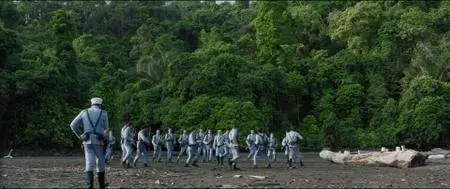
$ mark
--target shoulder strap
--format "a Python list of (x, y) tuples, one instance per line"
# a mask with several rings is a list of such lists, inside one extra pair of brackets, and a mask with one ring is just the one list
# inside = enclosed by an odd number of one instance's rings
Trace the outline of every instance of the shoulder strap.
[(88, 109), (86, 109), (86, 113), (89, 121), (92, 127), (93, 127), (93, 131), (94, 133), (96, 132), (96, 128), (101, 117), (103, 111), (101, 109), (98, 117), (98, 118), (94, 126), (94, 124), (93, 124), (89, 114)]

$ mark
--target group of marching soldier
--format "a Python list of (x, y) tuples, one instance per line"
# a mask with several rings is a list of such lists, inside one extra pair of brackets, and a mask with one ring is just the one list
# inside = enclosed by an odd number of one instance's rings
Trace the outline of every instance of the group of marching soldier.
[[(86, 183), (90, 189), (94, 184), (94, 176), (93, 171), (96, 166), (100, 188), (104, 188), (108, 185), (105, 182), (105, 166), (111, 158), (112, 154), (112, 148), (115, 143), (115, 139), (109, 127), (108, 115), (106, 111), (101, 109), (103, 99), (95, 97), (91, 101), (91, 107), (80, 112), (70, 125), (72, 130), (79, 139), (83, 141), (83, 148), (85, 153), (86, 171)], [(176, 161), (179, 162), (181, 156), (187, 153), (187, 158), (185, 164), (186, 168), (190, 165), (198, 167), (197, 163), (201, 155), (202, 160), (211, 162), (214, 153), (217, 161), (217, 165), (223, 165), (223, 159), (227, 156), (229, 167), (234, 170), (238, 170), (237, 166), (239, 155), (239, 130), (235, 127), (230, 130), (223, 133), (219, 129), (215, 136), (210, 129), (205, 135), (201, 129), (191, 131), (188, 136), (186, 129), (179, 137), (178, 142), (181, 148)], [(160, 162), (161, 153), (161, 149), (165, 142), (167, 153), (168, 162), (172, 162), (172, 153), (177, 139), (170, 128), (163, 137), (158, 129), (150, 140), (148, 126), (143, 126), (137, 135), (137, 141), (136, 145), (137, 151), (135, 157), (132, 156), (134, 141), (132, 125), (128, 116), (126, 123), (121, 130), (122, 165), (126, 168), (130, 168), (132, 163), (135, 167), (137, 162), (142, 155), (144, 159), (144, 166), (149, 166), (148, 153), (151, 144), (154, 150), (152, 162)], [(257, 133), (252, 130), (246, 139), (247, 148), (251, 151), (246, 159), (253, 159), (253, 167), (257, 168), (256, 160), (259, 156), (263, 156), (266, 161), (268, 169), (272, 167), (272, 162), (275, 161), (277, 142), (272, 132), (269, 137), (258, 128)], [(282, 141), (289, 168), (295, 168), (293, 163), (299, 154), (299, 144), (303, 137), (291, 127)], [(300, 156), (300, 166), (303, 166)]]
[[(178, 165), (180, 158), (184, 155), (188, 155), (184, 167), (193, 166), (198, 167), (197, 163), (200, 159), (204, 162), (212, 162), (212, 157), (215, 156), (217, 161), (218, 166), (223, 165), (224, 158), (227, 157), (230, 168), (239, 170), (236, 166), (239, 155), (239, 146), (238, 141), (239, 133), (237, 128), (234, 128), (230, 131), (223, 132), (219, 129), (215, 135), (209, 129), (205, 135), (202, 129), (194, 130), (188, 134), (185, 129), (177, 140), (170, 127), (167, 133), (163, 136), (160, 130), (156, 130), (155, 135), (150, 139), (148, 126), (143, 126), (137, 135), (137, 142), (135, 144), (131, 124), (128, 120), (121, 131), (122, 165), (125, 168), (130, 168), (132, 164), (136, 167), (136, 163), (142, 155), (144, 158), (144, 167), (149, 167), (149, 148), (152, 144), (154, 150), (153, 155), (152, 162), (156, 163), (161, 161), (161, 149), (163, 145), (167, 148), (167, 162), (172, 163), (173, 150), (177, 141), (181, 148), (176, 159)], [(253, 161), (253, 167), (257, 169), (257, 158), (263, 156), (266, 162), (266, 168), (272, 168), (272, 162), (276, 161), (276, 149), (278, 145), (277, 141), (272, 132), (269, 138), (265, 133), (258, 129), (256, 133), (252, 129), (246, 139), (247, 148), (250, 152), (246, 158)], [(295, 168), (293, 163), (295, 159), (300, 158), (299, 143), (303, 138), (300, 134), (292, 129), (290, 132), (287, 132), (281, 143), (285, 151), (285, 155), (290, 168)], [(133, 160), (132, 152), (134, 143), (136, 146), (137, 151)], [(110, 158), (109, 152), (113, 150), (108, 149), (106, 160), (107, 162)], [(300, 159), (300, 165), (303, 166), (303, 163)], [(112, 148), (112, 144), (109, 144), (109, 148)]]

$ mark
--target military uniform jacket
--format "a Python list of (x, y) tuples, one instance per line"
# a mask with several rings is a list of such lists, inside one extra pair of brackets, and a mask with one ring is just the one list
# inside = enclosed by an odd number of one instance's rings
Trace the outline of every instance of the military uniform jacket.
[(199, 146), (203, 146), (203, 142), (204, 138), (205, 135), (202, 133), (198, 133), (196, 137), (197, 145)]
[(140, 130), (138, 133), (138, 140), (141, 144), (145, 144), (146, 146), (150, 145), (150, 142), (149, 137), (147, 133), (145, 133), (145, 130)]
[(239, 135), (239, 133), (237, 129), (235, 128), (234, 128), (230, 131), (229, 136), (230, 147), (238, 147), (239, 145), (238, 139)]
[(247, 137), (247, 144), (249, 148), (255, 147), (256, 145), (256, 135), (254, 134), (249, 134)]
[(178, 142), (179, 142), (181, 147), (186, 147), (188, 144), (188, 135), (182, 134), (179, 138)]
[(129, 125), (124, 127), (123, 127), (121, 131), (121, 136), (123, 143), (128, 144), (133, 144), (134, 142), (133, 135), (133, 131), (131, 125)]
[(165, 136), (165, 140), (168, 145), (174, 145), (175, 141), (175, 137), (174, 137), (173, 133), (166, 133)]
[(290, 131), (287, 135), (286, 138), (286, 142), (289, 147), (296, 147), (303, 138), (298, 132), (294, 131)]
[(82, 143), (85, 144), (89, 144), (106, 145), (105, 142), (109, 135), (107, 131), (108, 131), (109, 127), (108, 116), (107, 112), (103, 110), (96, 106), (93, 106), (89, 108), (80, 112), (76, 118), (72, 121), (70, 125), (73, 132), (78, 136), (81, 135), (77, 131), (81, 130), (79, 125), (83, 125), (83, 133), (89, 133), (89, 136), (87, 140)]
[(203, 144), (210, 147), (212, 146), (214, 141), (214, 137), (213, 134), (209, 134), (205, 135), (205, 136), (203, 140)]
[(152, 142), (153, 146), (159, 146), (160, 145), (162, 141), (161, 136), (160, 134), (155, 134), (152, 138)]
[(192, 132), (192, 134), (191, 132), (188, 138), (188, 145), (191, 147), (196, 147), (198, 143), (197, 141), (197, 137), (195, 133)]
[(275, 138), (269, 138), (268, 147), (271, 149), (275, 149), (276, 148), (278, 144)]

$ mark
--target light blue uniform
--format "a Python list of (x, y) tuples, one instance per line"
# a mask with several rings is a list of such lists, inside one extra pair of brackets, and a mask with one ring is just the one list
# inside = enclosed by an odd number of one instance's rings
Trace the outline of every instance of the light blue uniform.
[[(275, 161), (276, 159), (276, 148), (278, 144), (275, 138), (274, 137), (270, 137), (268, 143), (268, 153), (267, 155), (271, 161)], [(274, 156), (271, 158), (269, 157)]]
[(224, 136), (220, 134), (216, 136), (215, 137), (214, 143), (213, 145), (215, 149), (215, 155), (218, 157), (225, 157), (227, 154), (227, 145), (225, 136)]
[(105, 159), (108, 161), (110, 160), (113, 152), (113, 147), (115, 143), (115, 136), (114, 138), (113, 134), (111, 130), (109, 133), (109, 140), (108, 145), (106, 151)]
[(194, 165), (196, 163), (198, 159), (197, 155), (198, 149), (197, 135), (193, 132), (191, 132), (188, 138), (188, 157), (186, 161), (186, 164), (187, 166), (192, 159), (194, 161)]
[(268, 141), (268, 138), (266, 134), (262, 133), (257, 133), (256, 136), (256, 142), (257, 150), (253, 158), (253, 164), (256, 168), (256, 164), (257, 158), (259, 155), (262, 155), (266, 161), (266, 163), (267, 163), (269, 167), (271, 164), (269, 157), (267, 155), (267, 150), (268, 150), (266, 145)]
[(167, 150), (167, 157), (170, 162), (172, 161), (172, 156), (174, 155), (172, 155), (175, 142), (175, 135), (174, 137), (173, 133), (167, 133), (166, 135), (165, 133), (165, 138)]
[(299, 144), (300, 142), (303, 138), (298, 132), (294, 131), (290, 131), (286, 136), (286, 141), (289, 148), (289, 160), (292, 161), (293, 164), (297, 158), (300, 160), (300, 164), (302, 160), (302, 155), (299, 148)]
[(256, 143), (255, 144), (256, 140), (256, 134), (252, 133), (248, 135), (247, 138), (246, 142), (249, 150), (249, 155), (247, 157), (248, 159), (254, 156), (257, 150)]
[(180, 135), (178, 142), (179, 143), (181, 148), (177, 158), (177, 164), (179, 160), (182, 155), (186, 154), (186, 150), (188, 146), (188, 134), (187, 136), (184, 132), (182, 135)]
[(134, 159), (134, 164), (136, 164), (136, 163), (141, 156), (145, 157), (144, 158), (144, 165), (147, 166), (149, 162), (148, 146), (150, 145), (150, 142), (147, 129), (143, 129), (138, 132), (138, 134), (137, 151), (136, 155)]
[(133, 130), (130, 124), (129, 124), (122, 128), (121, 134), (123, 146), (123, 153), (122, 162), (124, 162), (128, 165), (130, 165), (132, 162), (132, 155), (133, 149), (132, 147), (134, 142), (133, 135)]
[(72, 130), (76, 135), (80, 137), (77, 132), (82, 129), (79, 127), (83, 124), (83, 135), (86, 136), (86, 140), (83, 142), (85, 154), (85, 164), (86, 162), (85, 171), (88, 172), (92, 172), (97, 161), (97, 172), (103, 172), (105, 169), (105, 146), (108, 140), (108, 134), (107, 132), (109, 128), (108, 115), (106, 111), (102, 110), (97, 106), (93, 106), (85, 110), (81, 111), (78, 115), (72, 122), (70, 125)]
[(154, 148), (153, 159), (154, 160), (158, 160), (156, 161), (160, 162), (161, 148), (162, 140), (162, 136), (157, 132), (152, 138), (152, 144)]
[(282, 141), (282, 145), (284, 149), (284, 154), (286, 159), (289, 160), (289, 148), (287, 144), (287, 140), (286, 137), (288, 132), (286, 132), (286, 136), (284, 137)]
[(239, 136), (239, 132), (238, 132), (237, 128), (234, 128), (230, 131), (229, 136), (229, 140), (231, 156), (231, 165), (232, 169), (239, 169), (236, 167), (239, 156), (239, 144), (238, 140)]
[(205, 151), (204, 155), (206, 156), (208, 161), (211, 161), (213, 152), (213, 147), (214, 137), (212, 133), (208, 132), (209, 133), (205, 135), (203, 140), (204, 148), (205, 146)]
[(238, 140), (239, 134), (238, 130), (235, 128), (234, 128), (230, 131), (229, 135), (230, 147), (232, 158), (231, 162), (232, 160), (235, 164), (236, 163), (239, 157), (239, 144)]
[(206, 158), (204, 151), (205, 152), (203, 141), (204, 140), (204, 136), (205, 136), (203, 132), (201, 130), (197, 135), (196, 139), (197, 143), (197, 154), (198, 158), (201, 158), (204, 162)]

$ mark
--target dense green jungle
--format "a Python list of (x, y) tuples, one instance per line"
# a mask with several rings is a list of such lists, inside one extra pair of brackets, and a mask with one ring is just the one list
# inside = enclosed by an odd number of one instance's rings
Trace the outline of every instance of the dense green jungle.
[(325, 147), (340, 149), (392, 147), (400, 145), (415, 149), (450, 148), (450, 1), (254, 1), (243, 0), (218, 2), (207, 1), (0, 1), (0, 119), (2, 148), (79, 148), (80, 142), (70, 129), (69, 124), (80, 111), (90, 106), (89, 98), (100, 97), (104, 100), (103, 108), (109, 113), (110, 125), (117, 139), (124, 122), (124, 115), (129, 114), (136, 129), (145, 124), (165, 130), (170, 127), (178, 134), (184, 129), (229, 129), (236, 125), (244, 138), (250, 129), (261, 128), (280, 139), (293, 124), (305, 138), (301, 144), (304, 149), (319, 149)]

